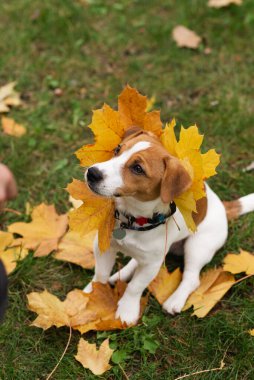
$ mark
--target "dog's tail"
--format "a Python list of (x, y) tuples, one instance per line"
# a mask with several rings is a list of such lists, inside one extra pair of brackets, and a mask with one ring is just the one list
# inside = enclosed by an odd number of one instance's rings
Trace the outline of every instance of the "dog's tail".
[(228, 220), (232, 220), (235, 219), (244, 214), (254, 211), (254, 193), (253, 193), (251, 194), (250, 194), (233, 201), (224, 201), (223, 203), (226, 210), (226, 212)]

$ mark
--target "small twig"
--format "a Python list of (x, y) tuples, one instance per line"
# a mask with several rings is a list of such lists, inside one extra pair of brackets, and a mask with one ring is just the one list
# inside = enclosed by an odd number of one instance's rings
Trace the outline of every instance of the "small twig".
[(126, 380), (130, 380), (130, 379), (124, 369), (121, 365), (122, 364), (118, 363), (119, 367), (121, 370), (123, 374), (126, 379)]
[(54, 368), (51, 372), (47, 377), (46, 380), (49, 380), (57, 369), (62, 360), (65, 355), (70, 343), (72, 335), (72, 328), (70, 325), (69, 336), (69, 337), (65, 348), (58, 362)]
[(175, 380), (185, 379), (186, 378), (197, 375), (204, 373), (212, 372), (217, 371), (223, 370), (225, 365), (224, 361), (227, 351), (228, 350), (226, 350), (220, 363), (220, 367), (216, 368), (208, 369), (195, 372), (188, 374), (183, 375), (174, 379)]
[(250, 274), (250, 275), (245, 276), (236, 281), (235, 281), (234, 285), (248, 278), (253, 276), (254, 274)]
[(221, 362), (221, 366), (217, 368), (208, 369), (195, 372), (178, 377), (173, 380), (176, 380), (185, 379), (185, 378), (201, 374), (211, 372), (223, 370), (224, 364), (223, 359)]
[(3, 212), (8, 212), (13, 213), (17, 215), (22, 215), (22, 213), (13, 209), (9, 208), (5, 208), (4, 207)]

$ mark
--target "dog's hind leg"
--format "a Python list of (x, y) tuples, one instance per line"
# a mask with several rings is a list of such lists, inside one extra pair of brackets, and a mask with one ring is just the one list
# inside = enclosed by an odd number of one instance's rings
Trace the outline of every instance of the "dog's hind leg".
[(218, 199), (218, 198), (215, 194), (210, 196), (213, 197), (207, 216), (199, 226), (198, 231), (187, 239), (184, 247), (185, 253), (184, 260), (185, 258), (183, 278), (179, 286), (173, 294), (164, 302), (163, 307), (168, 313), (173, 314), (179, 313), (182, 309), (189, 295), (198, 287), (200, 282), (199, 277), (201, 269), (208, 263), (210, 262), (215, 254), (224, 244), (226, 240), (228, 231), (227, 226), (227, 220), (225, 210), (222, 204)]
[(110, 284), (114, 285), (117, 280), (126, 281), (128, 281), (133, 275), (138, 264), (136, 260), (135, 259), (131, 259), (123, 268), (111, 276), (109, 280)]

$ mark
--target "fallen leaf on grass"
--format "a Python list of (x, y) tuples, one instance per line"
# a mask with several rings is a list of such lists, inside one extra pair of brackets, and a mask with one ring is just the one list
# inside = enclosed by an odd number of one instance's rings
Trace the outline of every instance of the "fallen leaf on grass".
[(74, 179), (72, 183), (68, 185), (67, 190), (73, 198), (81, 200), (84, 203), (77, 209), (70, 212), (69, 217), (69, 223), (71, 230), (78, 232), (81, 235), (85, 235), (94, 230), (98, 230), (99, 247), (101, 252), (104, 252), (110, 247), (111, 235), (115, 224), (114, 211), (115, 208), (114, 203), (111, 199), (106, 198), (95, 195), (87, 186), (84, 182), (80, 181)]
[(252, 336), (254, 336), (254, 329), (250, 329), (252, 330), (249, 330), (249, 334)]
[(200, 286), (191, 294), (186, 303), (182, 311), (188, 310), (192, 306), (194, 307), (194, 311), (192, 315), (196, 315), (197, 317), (202, 318), (206, 316), (209, 312), (226, 293), (234, 284), (235, 280), (233, 275), (229, 273), (224, 271), (222, 268), (212, 269), (205, 272), (201, 275)]
[[(88, 314), (86, 310), (88, 299), (82, 291), (77, 289), (68, 293), (65, 301), (60, 301), (57, 297), (45, 290), (42, 292), (33, 292), (27, 295), (28, 303), (28, 309), (38, 314), (38, 317), (33, 321), (31, 325), (34, 326), (39, 327), (45, 330), (53, 326), (59, 327), (66, 326), (70, 326), (72, 327), (83, 323), (87, 320)], [(89, 317), (92, 318), (91, 314)]]
[(196, 33), (182, 25), (179, 25), (174, 28), (172, 32), (172, 36), (176, 43), (178, 47), (185, 47), (193, 49), (197, 49), (199, 45), (201, 42), (201, 37), (199, 37)]
[(17, 239), (14, 241), (15, 245), (21, 245), (25, 248), (36, 250), (34, 256), (38, 257), (47, 255), (58, 248), (58, 244), (60, 239), (66, 231), (68, 223), (68, 219), (66, 214), (61, 215), (57, 215), (54, 205), (49, 205), (41, 204), (33, 209), (31, 216), (33, 220), (29, 223), (19, 222), (11, 224), (8, 228), (9, 231), (23, 236), (23, 238)]
[(76, 360), (80, 362), (83, 366), (83, 367), (91, 370), (93, 374), (97, 375), (101, 375), (105, 372), (111, 368), (109, 361), (114, 351), (114, 350), (110, 349), (109, 344), (109, 339), (105, 339), (97, 351), (96, 344), (91, 344), (82, 338), (81, 338), (78, 345), (78, 350), (77, 355), (75, 355)]
[[(93, 290), (89, 295), (80, 290), (74, 290), (68, 293), (65, 301), (60, 301), (57, 297), (46, 291), (40, 292), (33, 292), (27, 295), (28, 301), (28, 309), (35, 312), (39, 315), (31, 325), (45, 329), (47, 329), (52, 326), (60, 327), (65, 326), (70, 326), (74, 329), (78, 330), (82, 333), (92, 330), (102, 331), (106, 330), (123, 329), (128, 327), (124, 324), (119, 319), (115, 319), (115, 314), (118, 302), (123, 294), (126, 287), (126, 283), (118, 282), (113, 290), (108, 284), (93, 283)], [(141, 314), (147, 302), (147, 297), (143, 297), (141, 301)]]
[(15, 269), (17, 265), (17, 261), (20, 260), (24, 259), (27, 255), (29, 251), (19, 246), (17, 247), (8, 248), (13, 244), (14, 240), (12, 233), (8, 232), (0, 231), (0, 259), (3, 263), (5, 267), (7, 274), (9, 274)]
[(8, 232), (0, 231), (0, 251), (4, 251), (5, 249), (11, 245), (14, 239), (12, 233)]
[(94, 266), (93, 243), (96, 235), (96, 231), (93, 231), (81, 237), (80, 234), (74, 231), (69, 231), (62, 239), (59, 244), (58, 249), (54, 256), (56, 259), (66, 261), (80, 266), (86, 269), (92, 269)]
[(208, 5), (210, 7), (219, 8), (228, 6), (232, 4), (240, 5), (242, 4), (242, 0), (209, 0)]
[(152, 281), (148, 288), (149, 290), (157, 300), (160, 304), (163, 304), (168, 298), (177, 288), (180, 283), (182, 278), (182, 274), (179, 268), (177, 268), (174, 272), (170, 273), (168, 271), (166, 267), (162, 267), (159, 272), (155, 279)]
[(10, 110), (10, 106), (18, 106), (22, 104), (19, 93), (14, 90), (14, 88), (16, 84), (16, 82), (12, 82), (0, 87), (0, 113), (7, 112), (11, 111)]
[(242, 250), (241, 250), (239, 254), (229, 254), (224, 258), (224, 262), (223, 269), (234, 274), (236, 274), (244, 272), (248, 275), (254, 275), (254, 255), (246, 251)]
[(12, 136), (19, 137), (23, 136), (26, 132), (26, 128), (22, 125), (16, 123), (13, 119), (5, 117), (2, 117), (2, 128), (5, 134)]
[(6, 271), (8, 275), (12, 272), (13, 272), (17, 265), (17, 261), (22, 260), (28, 255), (28, 250), (19, 246), (20, 247), (17, 247), (9, 248), (4, 251), (0, 251), (0, 258), (2, 261), (5, 267)]

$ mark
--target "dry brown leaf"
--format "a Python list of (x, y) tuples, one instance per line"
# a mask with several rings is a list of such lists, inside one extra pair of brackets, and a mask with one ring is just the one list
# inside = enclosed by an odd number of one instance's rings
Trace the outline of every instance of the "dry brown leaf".
[[(39, 315), (31, 325), (45, 329), (47, 329), (52, 326), (60, 327), (63, 326), (70, 326), (74, 329), (78, 330), (82, 333), (92, 330), (96, 330), (100, 331), (105, 330), (123, 329), (128, 327), (124, 324), (119, 319), (115, 319), (115, 314), (117, 307), (117, 303), (123, 294), (126, 287), (125, 283), (118, 282), (113, 290), (108, 284), (93, 283), (93, 290), (89, 295), (80, 290), (74, 290), (68, 293), (66, 299), (62, 302), (55, 296), (45, 290), (44, 292), (33, 292), (27, 295), (28, 299), (28, 309), (35, 312)], [(147, 297), (143, 297), (141, 301), (141, 314), (147, 302)]]
[(185, 47), (193, 49), (197, 49), (199, 45), (201, 42), (201, 37), (199, 37), (196, 33), (182, 25), (179, 25), (174, 28), (172, 32), (172, 36), (176, 43), (178, 47)]
[(179, 268), (177, 268), (174, 272), (170, 273), (168, 271), (166, 267), (162, 267), (156, 277), (149, 286), (148, 288), (149, 290), (157, 300), (160, 304), (163, 304), (168, 298), (177, 288), (180, 283), (182, 278), (182, 274)]
[(38, 257), (47, 255), (58, 248), (58, 243), (60, 239), (63, 235), (67, 229), (68, 221), (67, 215), (57, 215), (54, 205), (49, 205), (41, 204), (33, 209), (32, 214), (32, 221), (29, 223), (20, 222), (11, 224), (8, 228), (9, 231), (23, 236), (23, 238), (17, 239), (15, 245), (20, 244), (25, 248), (36, 250), (34, 256)]
[(221, 268), (208, 270), (201, 275), (200, 286), (191, 294), (182, 310), (186, 310), (192, 306), (194, 307), (194, 311), (192, 315), (196, 315), (197, 317), (202, 318), (206, 316), (209, 312), (226, 293), (234, 284), (235, 280), (234, 276), (227, 272), (226, 272)]
[(210, 7), (219, 8), (228, 6), (232, 4), (240, 5), (242, 4), (242, 0), (209, 0), (208, 5)]
[(80, 181), (74, 179), (72, 183), (68, 185), (67, 190), (72, 196), (73, 198), (78, 199), (84, 202), (79, 208), (70, 212), (69, 217), (69, 223), (71, 230), (78, 232), (81, 235), (85, 235), (94, 230), (98, 230), (99, 247), (101, 252), (105, 252), (110, 246), (111, 236), (115, 223), (114, 210), (115, 209), (113, 200), (95, 195), (87, 186), (84, 182)]
[(80, 236), (80, 234), (74, 231), (69, 231), (62, 239), (58, 246), (58, 250), (54, 256), (56, 259), (66, 261), (80, 266), (86, 269), (92, 269), (94, 266), (93, 243), (96, 235), (96, 231), (92, 231), (84, 236)]
[(244, 272), (248, 275), (254, 275), (254, 255), (246, 251), (242, 250), (241, 250), (239, 254), (226, 254), (228, 255), (224, 258), (224, 262), (223, 269), (226, 271), (228, 271), (234, 274), (236, 274)]
[(18, 106), (22, 104), (19, 93), (17, 93), (14, 89), (16, 82), (12, 82), (0, 87), (0, 113), (7, 112), (11, 111), (10, 110), (10, 106)]
[(20, 137), (24, 135), (26, 132), (26, 128), (22, 125), (16, 123), (13, 119), (5, 117), (2, 117), (2, 128), (5, 134), (16, 137)]
[(250, 329), (252, 330), (249, 330), (250, 335), (253, 336), (254, 336), (254, 329)]
[(83, 366), (83, 367), (91, 370), (93, 374), (97, 375), (101, 375), (112, 367), (109, 364), (110, 359), (114, 351), (114, 350), (110, 349), (109, 344), (109, 339), (105, 339), (97, 351), (96, 344), (91, 344), (82, 338), (81, 338), (78, 345), (78, 351), (76, 357), (75, 355), (76, 360), (80, 362)]
[(15, 269), (17, 265), (17, 261), (23, 259), (27, 256), (28, 252), (27, 250), (19, 246), (20, 247), (7, 248), (12, 245), (15, 240), (14, 240), (13, 236), (10, 232), (6, 232), (0, 231), (0, 258), (2, 261), (5, 267), (7, 274), (9, 274)]

